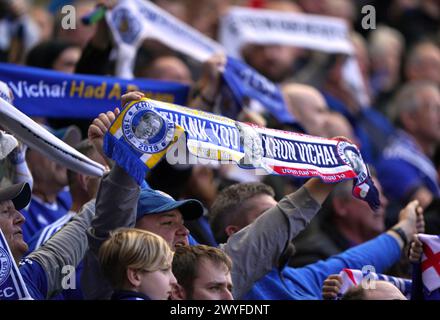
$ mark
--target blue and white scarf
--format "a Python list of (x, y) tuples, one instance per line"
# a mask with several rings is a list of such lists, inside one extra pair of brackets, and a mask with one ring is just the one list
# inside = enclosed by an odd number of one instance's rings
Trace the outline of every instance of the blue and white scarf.
[(72, 170), (86, 175), (97, 176), (102, 176), (105, 170), (104, 166), (92, 160), (79, 152), (58, 138), (12, 105), (6, 101), (0, 98), (0, 125), (5, 128), (19, 140), (31, 148), (37, 150), (52, 160), (63, 165)]
[(354, 179), (353, 195), (366, 201), (375, 210), (379, 205), (379, 194), (372, 181), (368, 170), (356, 146), (345, 141), (322, 138), (285, 131), (270, 129), (236, 121), (225, 117), (180, 106), (143, 98), (128, 104), (114, 122), (105, 137), (104, 146), (106, 154), (127, 170), (140, 184), (143, 180), (146, 172), (157, 164), (171, 146), (177, 142), (177, 157), (174, 152), (167, 153), (167, 160), (172, 164), (180, 163), (187, 164), (186, 150), (198, 158), (236, 164), (243, 168), (263, 170), (266, 174), (289, 175), (300, 177), (318, 177), (329, 184), (349, 179)]
[(140, 79), (127, 80), (114, 77), (71, 74), (31, 67), (18, 66), (13, 64), (0, 63), (0, 80), (4, 81), (12, 91), (14, 98), (14, 105), (27, 116), (57, 118), (82, 118), (93, 119), (100, 113), (108, 111), (109, 105), (120, 106), (120, 96), (128, 91), (135, 90), (144, 92), (145, 96), (153, 99), (180, 104), (186, 104), (189, 91), (189, 86), (181, 84), (163, 81)]
[(0, 300), (33, 300), (30, 295), (19, 271), (6, 240), (1, 229), (0, 230)]
[(427, 177), (428, 187), (429, 189), (435, 196), (440, 197), (440, 189), (437, 172), (432, 162), (422, 151), (411, 136), (402, 130), (399, 130), (397, 135), (393, 142), (384, 150), (383, 155), (384, 159), (400, 159), (410, 164), (419, 171), (420, 171), (421, 175)]
[(220, 28), (220, 40), (229, 55), (235, 58), (241, 58), (241, 50), (246, 44), (277, 45), (290, 46), (332, 53), (347, 54), (348, 58), (342, 69), (344, 79), (349, 87), (354, 92), (361, 106), (369, 106), (370, 102), (366, 90), (366, 85), (363, 81), (360, 69), (354, 53), (354, 48), (350, 38), (349, 25), (342, 19), (333, 17), (300, 13), (284, 12), (269, 10), (240, 7), (231, 7), (221, 21)]

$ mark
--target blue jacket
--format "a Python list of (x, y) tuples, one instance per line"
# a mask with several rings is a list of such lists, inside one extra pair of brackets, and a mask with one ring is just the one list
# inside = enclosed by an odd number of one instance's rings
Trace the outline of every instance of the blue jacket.
[(407, 200), (418, 187), (424, 186), (430, 190), (435, 197), (440, 197), (440, 186), (437, 180), (437, 174), (436, 169), (433, 163), (423, 152), (412, 137), (403, 131), (399, 131), (398, 135), (390, 145), (385, 149), (383, 157), (377, 166), (378, 176), (385, 194), (390, 200), (401, 202)]
[(382, 273), (400, 259), (401, 250), (396, 240), (391, 236), (387, 234), (383, 234), (371, 240), (332, 257), (324, 261), (320, 261), (301, 268), (285, 267), (282, 271), (283, 280), (281, 280), (278, 270), (275, 269), (255, 284), (251, 291), (243, 299), (256, 300), (315, 300), (322, 299), (321, 292), (322, 285), (324, 281), (329, 275), (338, 273), (344, 268), (361, 269), (367, 265), (374, 266), (376, 273)]

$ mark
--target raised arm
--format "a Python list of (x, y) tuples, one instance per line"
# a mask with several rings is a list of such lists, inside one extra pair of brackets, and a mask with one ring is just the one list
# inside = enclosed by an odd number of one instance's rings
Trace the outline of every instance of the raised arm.
[(323, 202), (334, 186), (333, 184), (325, 184), (317, 178), (312, 178), (301, 188), (294, 193), (286, 196), (273, 208), (268, 210), (251, 224), (231, 236), (223, 248), (233, 261), (232, 275), (234, 286), (233, 294), (235, 299), (239, 299), (251, 288), (254, 283), (278, 265), (280, 258), (292, 240), (304, 229), (319, 210)]
[(71, 266), (75, 268), (84, 256), (88, 246), (86, 231), (89, 227), (95, 211), (95, 201), (93, 200), (85, 204), (77, 215), (47, 242), (41, 247), (27, 256), (27, 259), (37, 261), (45, 271), (47, 279), (47, 289), (46, 298), (50, 298), (57, 293), (62, 290), (62, 280), (65, 275), (63, 268), (67, 266)]
[[(84, 297), (87, 299), (102, 299), (109, 298), (112, 292), (111, 287), (100, 271), (99, 263), (97, 258), (99, 250), (102, 244), (108, 237), (111, 231), (123, 227), (133, 227), (135, 224), (137, 203), (139, 195), (140, 189), (135, 180), (120, 167), (118, 165), (114, 165), (110, 172), (102, 179), (96, 202), (96, 215), (92, 221), (91, 228), (87, 231), (87, 235), (89, 242), (89, 249), (84, 260), (84, 266), (81, 281)], [(117, 108), (114, 112), (108, 112), (105, 114), (100, 114), (93, 122), (89, 129), (88, 135), (90, 140), (101, 154), (105, 157), (102, 147), (104, 135), (119, 112)], [(122, 105), (131, 100), (136, 100), (142, 98), (144, 94), (137, 92), (132, 92), (122, 96)]]
[[(311, 280), (308, 287), (312, 294), (318, 297), (321, 293), (321, 287), (324, 281), (329, 275), (339, 273), (343, 268), (357, 269), (362, 270), (365, 266), (375, 273), (381, 273), (390, 267), (400, 259), (402, 250), (407, 242), (411, 240), (416, 233), (424, 228), (423, 217), (423, 211), (417, 200), (411, 202), (401, 211), (398, 223), (384, 234), (332, 257), (324, 261), (320, 261), (300, 269), (296, 269), (298, 276), (303, 275)], [(399, 228), (402, 231), (394, 231)], [(375, 270), (371, 270), (372, 266)]]

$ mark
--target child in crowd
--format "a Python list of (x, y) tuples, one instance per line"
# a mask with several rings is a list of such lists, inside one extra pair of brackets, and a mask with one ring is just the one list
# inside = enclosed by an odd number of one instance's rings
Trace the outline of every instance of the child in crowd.
[(111, 283), (115, 290), (111, 300), (165, 300), (169, 298), (173, 287), (177, 282), (171, 270), (173, 253), (165, 240), (159, 236), (150, 232), (142, 230), (122, 228), (114, 232), (104, 243), (100, 249), (99, 254), (99, 259), (103, 273)]

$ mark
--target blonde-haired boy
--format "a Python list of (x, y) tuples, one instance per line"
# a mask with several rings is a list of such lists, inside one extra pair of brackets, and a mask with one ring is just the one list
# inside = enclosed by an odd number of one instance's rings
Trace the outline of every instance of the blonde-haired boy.
[(109, 238), (104, 242), (99, 251), (99, 259), (102, 271), (112, 285), (115, 291), (112, 297), (113, 300), (165, 300), (169, 298), (173, 287), (177, 282), (171, 270), (173, 253), (165, 240), (159, 236), (150, 232), (143, 230), (131, 228), (125, 228), (117, 230), (111, 234)]

